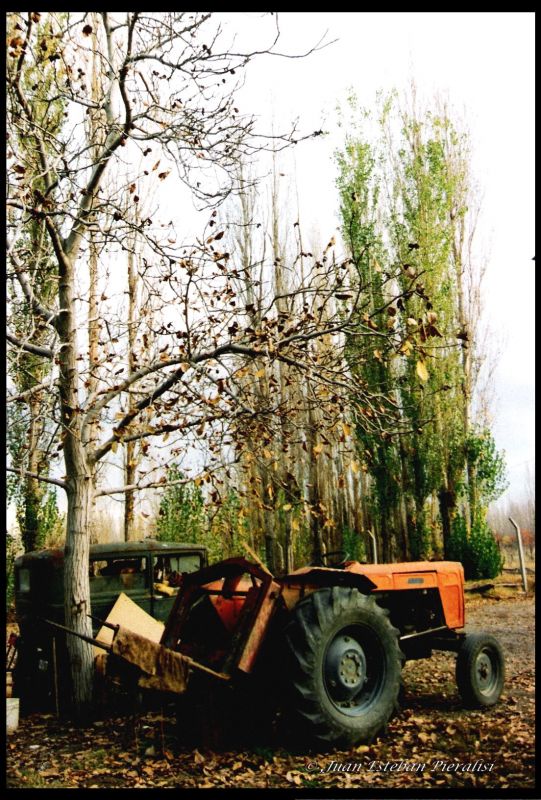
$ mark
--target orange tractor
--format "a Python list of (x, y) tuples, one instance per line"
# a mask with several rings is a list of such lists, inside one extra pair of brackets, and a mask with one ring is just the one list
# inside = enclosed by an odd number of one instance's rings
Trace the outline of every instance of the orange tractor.
[(189, 704), (216, 694), (230, 698), (227, 714), (235, 710), (240, 721), (277, 701), (287, 730), (297, 742), (320, 749), (351, 745), (372, 740), (384, 727), (397, 707), (404, 661), (429, 657), (434, 649), (457, 652), (456, 677), (459, 691), (467, 707), (488, 707), (498, 702), (504, 683), (504, 659), (498, 640), (489, 635), (464, 633), (464, 580), (462, 564), (447, 561), (387, 564), (364, 564), (344, 560), (329, 567), (306, 567), (276, 578), (261, 564), (240, 557), (229, 559), (183, 576), (160, 642), (155, 644), (119, 626), (109, 625), (114, 631), (108, 658), (111, 668), (121, 660), (137, 667), (139, 685), (183, 695), (184, 713), (192, 723), (197, 712)]

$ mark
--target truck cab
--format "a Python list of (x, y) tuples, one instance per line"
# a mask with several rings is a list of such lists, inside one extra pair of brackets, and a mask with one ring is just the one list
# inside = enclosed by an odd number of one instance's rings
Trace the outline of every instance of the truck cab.
[[(17, 662), (14, 675), (15, 693), (20, 696), (23, 710), (51, 704), (59, 676), (67, 680), (65, 639), (42, 621), (46, 618), (64, 625), (64, 552), (60, 548), (24, 553), (15, 560), (15, 607), (20, 631)], [(95, 544), (90, 547), (89, 570), (91, 613), (95, 618), (104, 620), (122, 592), (156, 619), (164, 622), (168, 617), (180, 584), (182, 574), (196, 571), (207, 565), (207, 549), (200, 545), (148, 539), (141, 541)], [(93, 632), (97, 632), (99, 622), (92, 620)], [(58, 703), (58, 688), (55, 697)]]

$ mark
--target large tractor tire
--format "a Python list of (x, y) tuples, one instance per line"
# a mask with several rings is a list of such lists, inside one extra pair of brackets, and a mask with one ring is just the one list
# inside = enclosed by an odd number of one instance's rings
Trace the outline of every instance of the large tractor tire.
[(398, 632), (390, 623), (387, 612), (376, 604), (374, 597), (362, 595), (356, 588), (332, 587), (313, 592), (297, 604), (285, 631), (290, 660), (290, 674), (285, 676), (290, 688), (286, 712), (291, 735), (299, 745), (324, 749), (340, 746), (348, 747), (361, 742), (370, 742), (385, 726), (396, 707), (400, 687), (402, 656), (398, 643)]
[(493, 636), (485, 634), (467, 634), (458, 652), (456, 664), (456, 679), (459, 692), (466, 707), (471, 708), (480, 708), (493, 706), (499, 699), (503, 689), (505, 673), (504, 658), (500, 644)]

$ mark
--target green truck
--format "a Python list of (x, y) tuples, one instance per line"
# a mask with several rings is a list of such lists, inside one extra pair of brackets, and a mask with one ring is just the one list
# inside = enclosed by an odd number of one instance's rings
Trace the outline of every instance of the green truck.
[[(15, 602), (19, 633), (16, 662), (13, 678), (13, 693), (20, 698), (23, 713), (36, 709), (51, 708), (64, 705), (63, 700), (69, 695), (67, 683), (69, 677), (65, 636), (43, 622), (45, 618), (64, 625), (64, 553), (62, 549), (49, 549), (22, 554), (15, 560)], [(167, 619), (177, 593), (182, 574), (196, 571), (207, 565), (207, 549), (201, 545), (147, 539), (142, 541), (96, 544), (90, 546), (89, 573), (91, 612), (96, 619), (105, 619), (122, 592), (156, 619), (163, 621)], [(93, 634), (97, 632), (100, 624), (93, 619)]]

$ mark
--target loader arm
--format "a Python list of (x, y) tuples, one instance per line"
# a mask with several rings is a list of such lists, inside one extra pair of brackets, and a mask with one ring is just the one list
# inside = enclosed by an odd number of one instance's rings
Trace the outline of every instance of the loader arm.
[[(237, 668), (245, 673), (252, 670), (281, 593), (281, 586), (266, 569), (240, 557), (225, 560), (196, 572), (184, 576), (179, 592), (166, 624), (161, 643), (172, 650), (192, 655), (193, 635), (197, 634), (198, 659), (231, 676)], [(210, 633), (203, 647), (199, 635), (202, 628), (217, 631), (214, 640)]]

